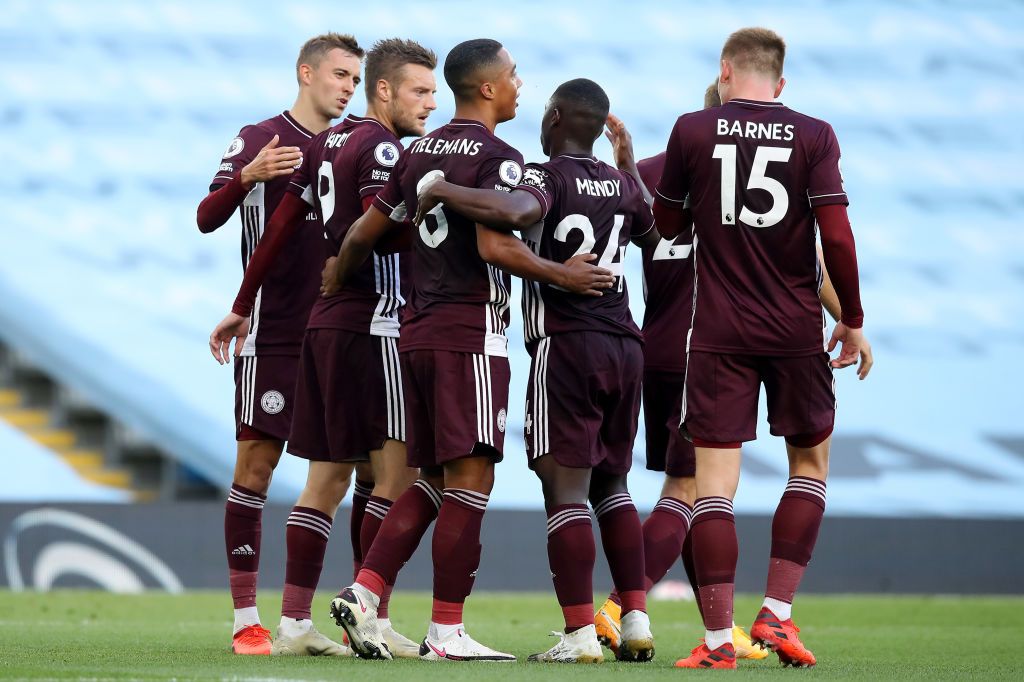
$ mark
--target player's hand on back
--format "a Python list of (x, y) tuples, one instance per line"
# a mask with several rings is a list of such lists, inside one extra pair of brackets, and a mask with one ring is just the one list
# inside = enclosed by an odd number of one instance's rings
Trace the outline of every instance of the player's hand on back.
[(273, 138), (265, 145), (251, 162), (242, 169), (240, 178), (243, 186), (250, 190), (258, 182), (265, 182), (277, 177), (290, 174), (300, 165), (302, 156), (301, 150), (295, 146), (278, 147), (279, 136), (275, 134)]
[(603, 290), (611, 288), (614, 284), (615, 278), (610, 270), (592, 265), (589, 262), (597, 259), (597, 255), (592, 253), (585, 253), (573, 257), (564, 262), (564, 280), (559, 286), (573, 293), (591, 296), (603, 296)]
[(230, 361), (229, 348), (232, 339), (236, 339), (233, 356), (238, 357), (249, 331), (249, 319), (230, 312), (215, 328), (210, 336), (209, 343), (210, 350), (215, 359), (221, 364), (226, 364)]
[(624, 123), (613, 114), (609, 114), (606, 121), (605, 135), (612, 145), (613, 155), (616, 165), (619, 169), (628, 172), (636, 166), (631, 136)]
[(340, 290), (337, 275), (337, 268), (338, 258), (335, 256), (331, 256), (326, 261), (321, 274), (322, 282), (320, 291), (323, 297), (328, 297), (337, 294)]
[(862, 329), (851, 329), (841, 322), (836, 326), (827, 349), (830, 354), (841, 343), (839, 355), (830, 361), (831, 367), (838, 369), (844, 368), (856, 364), (861, 355), (865, 342)]
[(441, 202), (436, 195), (436, 191), (439, 182), (444, 182), (440, 175), (426, 182), (418, 189), (417, 198), (417, 210), (413, 220), (413, 225), (420, 225), (424, 220), (426, 215)]

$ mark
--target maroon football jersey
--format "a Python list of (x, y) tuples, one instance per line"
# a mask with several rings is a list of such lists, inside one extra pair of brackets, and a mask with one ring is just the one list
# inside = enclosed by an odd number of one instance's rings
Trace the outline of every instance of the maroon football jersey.
[(544, 337), (572, 331), (593, 331), (642, 337), (630, 313), (625, 279), (623, 272), (625, 253), (630, 239), (644, 235), (655, 227), (653, 215), (633, 177), (593, 157), (561, 155), (545, 163), (528, 165), (517, 191), (528, 191), (540, 201), (543, 211), (543, 219), (523, 236), (526, 242), (541, 258), (561, 262), (580, 254), (593, 253), (599, 257), (595, 264), (611, 270), (616, 277), (615, 284), (599, 298), (570, 293), (554, 286), (524, 281), (522, 302), (526, 343), (530, 343)]
[(695, 298), (689, 349), (713, 352), (761, 355), (806, 355), (823, 351), (825, 318), (818, 299), (819, 271), (815, 248), (816, 230), (813, 206), (848, 202), (841, 178), (839, 145), (831, 127), (826, 122), (803, 115), (777, 103), (733, 99), (721, 107), (685, 114), (678, 119), (669, 139), (657, 200), (678, 207), (689, 197), (694, 224)]
[[(363, 214), (363, 200), (373, 197), (383, 188), (399, 158), (401, 145), (397, 137), (375, 119), (350, 115), (342, 122), (314, 138), (305, 152), (302, 165), (290, 181), (288, 191), (300, 196), (314, 207), (322, 218), (322, 231), (319, 225), (313, 230), (323, 234), (320, 247), (321, 261), (337, 253), (351, 224)], [(374, 254), (352, 276), (345, 288), (336, 295), (317, 299), (310, 314), (307, 328), (329, 328), (380, 336), (399, 337), (398, 311), (405, 302), (402, 290), (406, 280), (405, 261), (397, 254), (382, 256)]]
[[(250, 320), (250, 330), (241, 352), (242, 356), (265, 355), (298, 355), (310, 310), (319, 293), (320, 277), (324, 259), (316, 212), (311, 211), (305, 218), (306, 224), (296, 237), (287, 243), (271, 268), (257, 295)], [(276, 133), (279, 137), (278, 146), (295, 146), (305, 151), (313, 135), (286, 112), (257, 124), (243, 127), (228, 147), (210, 187), (211, 191), (226, 183), (245, 166), (250, 163)], [(280, 176), (268, 182), (256, 184), (243, 201), (240, 210), (242, 225), (241, 255), (244, 270), (262, 235), (264, 227), (285, 193), (289, 181), (288, 176)]]
[[(693, 268), (691, 234), (687, 233), (672, 240), (662, 239), (657, 246), (642, 249), (644, 294), (646, 303), (642, 329), (645, 342), (644, 353), (645, 369), (678, 372), (685, 371), (685, 339), (691, 324), (694, 273)], [(661, 152), (656, 156), (641, 160), (637, 165), (643, 182), (653, 195), (664, 169), (665, 153)]]
[[(412, 285), (408, 303), (403, 313), (400, 350), (446, 350), (507, 356), (507, 340), (504, 333), (509, 321), (509, 275), (483, 261), (478, 252), (474, 222), (443, 205), (433, 208), (416, 230), (413, 249)], [(398, 222), (416, 213), (417, 188), (426, 180), (438, 177), (463, 186), (509, 191), (522, 180), (522, 155), (475, 120), (453, 119), (450, 123), (413, 142), (403, 153), (389, 181), (374, 201), (374, 206)]]

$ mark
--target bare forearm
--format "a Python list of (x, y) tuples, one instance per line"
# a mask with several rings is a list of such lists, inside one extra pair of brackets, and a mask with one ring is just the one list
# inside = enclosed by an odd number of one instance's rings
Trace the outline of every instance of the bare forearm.
[(485, 261), (513, 275), (526, 279), (546, 284), (563, 285), (565, 269), (562, 264), (540, 258), (521, 240), (509, 234), (501, 233), (478, 224), (476, 228), (480, 255)]
[(473, 221), (497, 229), (508, 231), (525, 229), (540, 219), (540, 208), (532, 212), (530, 204), (536, 205), (536, 200), (529, 195), (518, 193), (507, 193), (489, 189), (481, 189), (465, 187), (442, 181), (431, 189), (437, 200)]
[(823, 261), (823, 256), (819, 245), (816, 249), (822, 276), (822, 281), (819, 290), (819, 299), (823, 307), (827, 311), (834, 321), (839, 322), (841, 315), (841, 307), (835, 290)]

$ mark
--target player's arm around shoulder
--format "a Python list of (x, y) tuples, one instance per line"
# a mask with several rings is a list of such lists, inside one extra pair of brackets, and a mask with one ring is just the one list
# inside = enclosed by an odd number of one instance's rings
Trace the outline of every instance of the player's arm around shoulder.
[(424, 220), (426, 215), (441, 205), (447, 206), (469, 219), (497, 230), (510, 231), (527, 229), (543, 217), (543, 209), (537, 199), (528, 193), (519, 191), (505, 192), (489, 189), (481, 189), (461, 186), (446, 181), (438, 177), (423, 184), (418, 190), (417, 209), (414, 224), (418, 225)]

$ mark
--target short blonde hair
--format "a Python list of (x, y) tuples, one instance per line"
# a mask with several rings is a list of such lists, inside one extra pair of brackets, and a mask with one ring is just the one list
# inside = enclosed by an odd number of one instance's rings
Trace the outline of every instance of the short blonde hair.
[(784, 39), (772, 30), (764, 28), (745, 28), (732, 33), (724, 44), (721, 55), (721, 59), (730, 61), (736, 70), (761, 73), (777, 79), (782, 77), (786, 48)]
[(296, 63), (296, 76), (299, 80), (299, 69), (304, 63), (315, 69), (329, 52), (334, 49), (340, 49), (360, 59), (364, 57), (365, 51), (359, 46), (355, 36), (330, 32), (309, 39), (301, 48)]
[(718, 88), (719, 86), (719, 81), (717, 77), (707, 88), (704, 95), (704, 108), (706, 109), (721, 106), (722, 103)]

